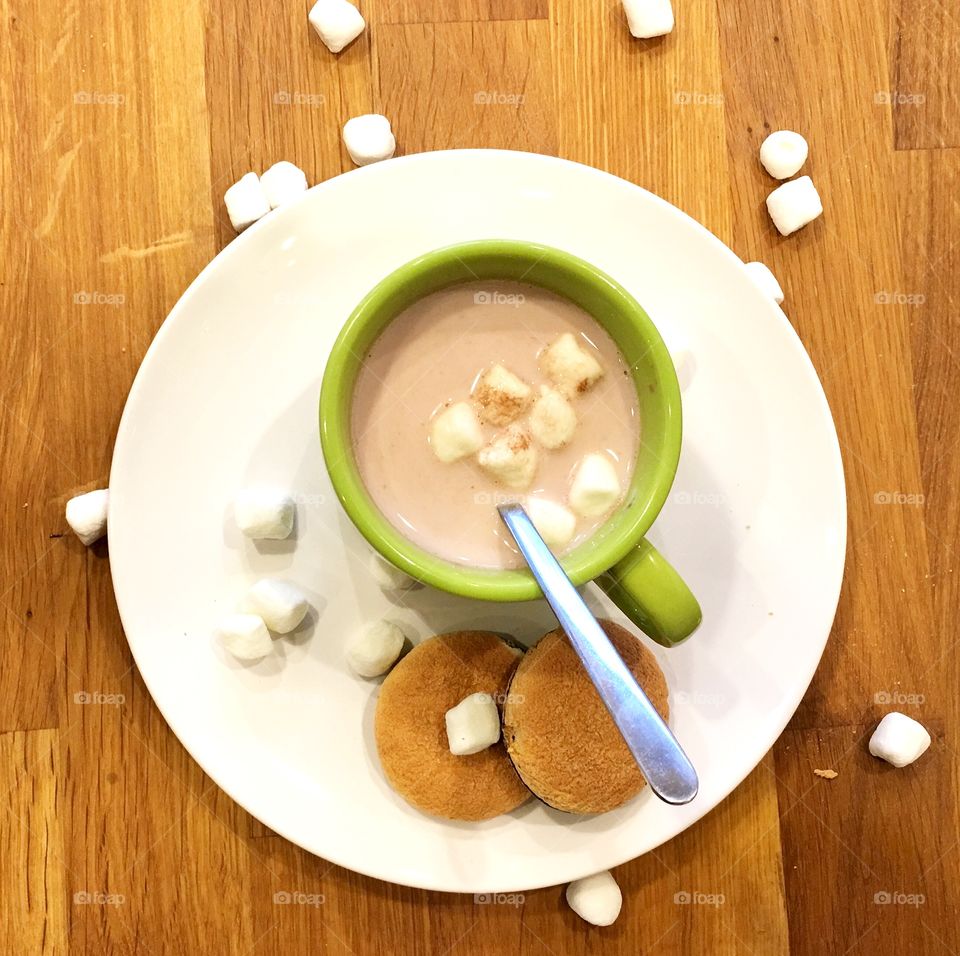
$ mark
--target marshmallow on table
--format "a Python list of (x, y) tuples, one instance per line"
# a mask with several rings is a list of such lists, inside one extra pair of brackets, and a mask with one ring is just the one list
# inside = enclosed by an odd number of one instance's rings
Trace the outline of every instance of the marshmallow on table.
[(359, 36), (365, 28), (365, 21), (358, 9), (347, 0), (318, 0), (309, 12), (308, 20), (322, 41), (332, 53), (338, 53)]
[(307, 181), (305, 173), (292, 163), (285, 161), (279, 161), (262, 174), (260, 181), (272, 210), (295, 199), (307, 190)]
[(804, 137), (795, 132), (787, 130), (779, 130), (768, 135), (760, 147), (760, 161), (770, 175), (778, 180), (788, 179), (796, 174), (806, 161), (808, 154), (808, 145)]
[(574, 511), (583, 516), (598, 516), (612, 508), (621, 495), (620, 482), (612, 463), (604, 454), (594, 453), (586, 456), (577, 467), (569, 494), (569, 502)]
[(441, 462), (450, 463), (475, 453), (481, 448), (484, 442), (484, 436), (477, 414), (469, 402), (459, 402), (447, 407), (434, 417), (431, 425), (430, 444), (435, 455)]
[(260, 179), (256, 173), (249, 172), (233, 185), (227, 189), (224, 195), (224, 202), (232, 224), (237, 232), (241, 232), (270, 211), (270, 204)]
[(559, 547), (567, 544), (573, 537), (576, 525), (576, 517), (567, 507), (548, 499), (532, 497), (527, 499), (523, 505), (534, 526), (547, 545)]
[(260, 616), (255, 614), (238, 613), (229, 615), (222, 619), (217, 628), (217, 636), (226, 650), (239, 659), (251, 661), (260, 659), (269, 654), (273, 646), (266, 624)]
[(294, 585), (286, 581), (278, 579), (261, 579), (253, 585), (248, 594), (247, 605), (250, 612), (260, 616), (270, 631), (280, 634), (286, 634), (294, 630), (304, 621), (308, 608), (308, 603), (302, 592)]
[(609, 926), (618, 918), (622, 905), (622, 893), (610, 871), (604, 871), (571, 883), (566, 890), (566, 900), (575, 913), (588, 923), (599, 926)]
[(540, 358), (540, 366), (545, 375), (569, 398), (587, 391), (604, 373), (602, 367), (593, 355), (581, 347), (573, 333), (564, 333), (543, 352)]
[(273, 488), (251, 488), (240, 491), (234, 501), (234, 513), (237, 525), (246, 536), (255, 539), (266, 539), (279, 540), (286, 539), (293, 530), (295, 515), (295, 505), (291, 497), (284, 491)]
[(472, 395), (481, 407), (483, 420), (488, 423), (500, 426), (509, 424), (525, 411), (529, 404), (533, 392), (528, 385), (502, 365), (497, 364), (484, 373), (477, 382)]
[(102, 489), (89, 492), (71, 499), (66, 503), (65, 516), (70, 527), (85, 546), (90, 546), (106, 534), (109, 497), (109, 489)]
[(931, 741), (929, 733), (919, 722), (899, 712), (893, 712), (884, 716), (875, 730), (869, 742), (869, 751), (873, 756), (882, 758), (895, 767), (902, 768), (915, 761), (929, 748)]
[(493, 697), (488, 693), (476, 693), (467, 697), (445, 713), (446, 729), (450, 753), (460, 756), (476, 754), (496, 743), (500, 739), (501, 731), (500, 715)]
[(421, 587), (421, 583), (388, 561), (379, 554), (375, 552), (370, 555), (368, 563), (368, 570), (380, 588), (385, 591), (395, 591), (415, 589)]
[(674, 16), (670, 0), (623, 0), (623, 5), (628, 21), (630, 32), (635, 38), (645, 39), (665, 35), (671, 32), (674, 26)]
[(782, 304), (784, 300), (784, 293), (778, 281), (770, 269), (764, 264), (760, 262), (750, 262), (745, 264), (745, 269), (750, 277), (758, 287), (778, 304)]
[(547, 386), (540, 386), (540, 396), (534, 403), (529, 418), (529, 426), (534, 439), (545, 448), (553, 450), (566, 445), (572, 438), (577, 425), (577, 418), (573, 407), (560, 392)]
[(403, 631), (394, 623), (387, 621), (380, 621), (359, 632), (349, 644), (346, 653), (348, 663), (355, 673), (364, 677), (375, 677), (386, 673), (398, 659), (402, 651), (406, 637)]
[(389, 121), (385, 116), (378, 114), (367, 114), (349, 119), (343, 128), (343, 141), (352, 160), (358, 167), (391, 158), (396, 150), (396, 141)]
[(786, 237), (816, 219), (823, 213), (823, 206), (819, 195), (809, 176), (804, 176), (783, 184), (770, 193), (766, 201), (769, 214), (779, 232)]
[(528, 488), (532, 482), (538, 465), (538, 452), (529, 431), (519, 424), (512, 424), (479, 452), (477, 460), (479, 465), (498, 482), (510, 488), (522, 490)]

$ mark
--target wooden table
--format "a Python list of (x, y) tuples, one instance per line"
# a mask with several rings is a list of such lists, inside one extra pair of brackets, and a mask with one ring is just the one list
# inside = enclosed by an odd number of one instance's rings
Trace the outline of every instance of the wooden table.
[[(0, 50), (3, 283), (0, 431), (5, 493), (2, 513), (3, 639), (0, 645), (0, 776), (6, 797), (0, 820), (0, 930), (3, 952), (474, 954), (947, 954), (960, 952), (957, 730), (958, 478), (960, 471), (960, 283), (956, 247), (960, 218), (960, 12), (938, 0), (787, 0), (675, 1), (678, 28), (664, 40), (632, 41), (616, 0), (362, 0), (370, 29), (340, 57), (329, 54), (307, 27), (305, 3), (255, 0), (68, 0), (64, 5), (4, 1)], [(850, 513), (846, 583), (831, 641), (810, 691), (777, 746), (732, 797), (682, 837), (618, 870), (626, 907), (615, 927), (593, 930), (565, 909), (561, 888), (532, 892), (516, 907), (381, 884), (329, 865), (271, 834), (223, 795), (190, 759), (161, 719), (132, 664), (113, 600), (106, 543), (86, 551), (64, 526), (65, 500), (107, 481), (115, 429), (140, 359), (168, 310), (195, 275), (234, 236), (222, 206), (222, 191), (242, 173), (290, 158), (316, 183), (351, 167), (339, 139), (344, 119), (369, 110), (390, 115), (403, 152), (467, 146), (516, 147), (580, 160), (639, 183), (690, 213), (744, 257), (769, 263), (787, 292), (786, 311), (815, 361), (837, 421), (847, 472)], [(757, 164), (757, 147), (769, 129), (804, 131), (812, 146), (808, 168), (824, 198), (825, 217), (788, 240), (777, 236), (762, 206), (772, 183)], [(909, 769), (895, 771), (868, 756), (865, 740), (879, 716), (893, 708), (920, 717), (936, 737), (931, 751)], [(275, 891), (322, 895), (323, 905), (274, 905)], [(675, 903), (677, 893), (699, 894), (712, 902)]]

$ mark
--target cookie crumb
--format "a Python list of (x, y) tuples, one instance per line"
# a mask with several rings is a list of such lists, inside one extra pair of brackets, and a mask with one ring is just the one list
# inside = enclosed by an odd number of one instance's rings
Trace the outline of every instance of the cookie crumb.
[(830, 769), (814, 769), (814, 774), (825, 779), (835, 779), (838, 775), (837, 771)]

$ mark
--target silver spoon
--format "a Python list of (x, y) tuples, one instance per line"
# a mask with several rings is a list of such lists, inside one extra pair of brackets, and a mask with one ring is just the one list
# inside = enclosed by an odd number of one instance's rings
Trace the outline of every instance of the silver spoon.
[(586, 670), (653, 792), (666, 803), (677, 805), (692, 801), (698, 792), (698, 778), (693, 765), (618, 654), (607, 636), (537, 531), (521, 504), (507, 504), (497, 508)]

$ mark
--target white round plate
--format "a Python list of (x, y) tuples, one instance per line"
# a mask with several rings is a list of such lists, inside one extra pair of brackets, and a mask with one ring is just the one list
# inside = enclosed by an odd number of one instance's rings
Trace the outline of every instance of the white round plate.
[[(254, 225), (211, 262), (174, 308), (146, 355), (123, 414), (112, 466), (109, 540), (114, 584), (126, 635), (143, 678), (174, 733), (217, 784), (272, 830), (328, 860), (384, 880), (451, 892), (512, 892), (565, 882), (626, 861), (665, 842), (703, 816), (740, 783), (779, 736), (809, 684), (830, 631), (841, 585), (846, 529), (844, 484), (835, 427), (814, 369), (783, 312), (757, 289), (731, 251), (692, 219), (645, 190), (607, 174), (557, 158), (503, 151), (469, 150), (412, 155), (340, 175)], [(705, 621), (692, 639), (673, 651), (654, 647), (671, 687), (671, 725), (700, 773), (700, 795), (688, 807), (667, 807), (646, 791), (626, 808), (595, 818), (570, 817), (533, 802), (515, 813), (483, 824), (455, 824), (421, 815), (390, 790), (379, 768), (371, 730), (378, 684), (353, 677), (343, 662), (344, 644), (358, 627), (387, 615), (406, 623), (418, 638), (465, 627), (508, 631), (529, 644), (554, 624), (546, 604), (501, 605), (472, 602), (424, 589), (392, 601), (368, 576), (368, 547), (340, 510), (324, 470), (317, 431), (317, 402), (326, 356), (344, 319), (367, 291), (392, 269), (429, 249), (476, 238), (521, 238), (558, 246), (591, 261), (624, 284), (663, 328), (688, 340), (696, 368), (684, 396), (685, 440), (677, 483), (650, 537), (677, 566), (701, 601)], [(263, 575), (282, 575), (304, 587), (317, 611), (308, 627), (255, 666), (243, 666), (222, 652), (210, 635), (218, 616), (234, 609), (250, 583)], [(267, 543), (244, 540), (231, 522), (231, 500), (236, 490), (260, 482), (292, 488), (299, 502), (295, 540)], [(592, 585), (588, 599), (622, 621)]]

